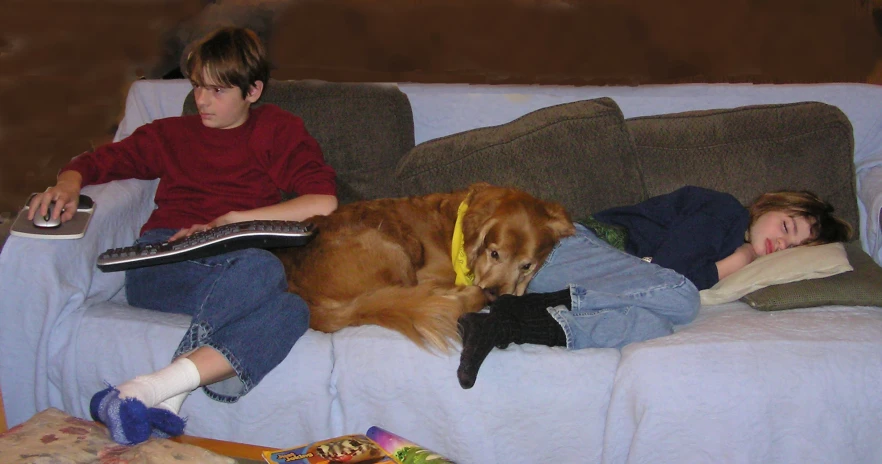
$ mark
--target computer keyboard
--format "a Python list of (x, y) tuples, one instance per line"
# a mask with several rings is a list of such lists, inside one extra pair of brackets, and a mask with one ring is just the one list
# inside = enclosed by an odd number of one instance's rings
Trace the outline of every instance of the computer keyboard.
[(229, 224), (193, 234), (188, 237), (169, 242), (110, 249), (98, 256), (97, 267), (104, 272), (111, 272), (146, 266), (170, 263), (206, 257), (246, 248), (269, 248), (301, 246), (309, 242), (317, 231), (314, 224), (295, 221), (276, 221), (260, 220)]

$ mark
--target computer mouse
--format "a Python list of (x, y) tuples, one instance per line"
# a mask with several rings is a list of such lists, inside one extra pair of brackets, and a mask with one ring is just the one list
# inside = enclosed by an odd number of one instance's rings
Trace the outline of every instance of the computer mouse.
[(40, 213), (35, 214), (33, 221), (33, 226), (40, 228), (55, 228), (61, 226), (61, 220), (60, 216), (56, 218), (51, 218), (51, 214), (55, 206), (55, 202), (51, 202), (48, 208), (47, 213), (44, 217), (38, 214)]

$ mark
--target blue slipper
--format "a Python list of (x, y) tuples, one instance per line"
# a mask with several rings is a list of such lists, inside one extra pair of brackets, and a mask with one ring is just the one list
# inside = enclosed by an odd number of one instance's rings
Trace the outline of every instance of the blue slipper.
[(94, 395), (90, 403), (90, 413), (93, 419), (107, 426), (112, 439), (118, 443), (126, 445), (133, 445), (145, 441), (150, 437), (152, 430), (147, 418), (147, 408), (142, 402), (134, 398), (120, 399), (118, 390), (113, 387), (108, 387)]
[(146, 441), (151, 435), (161, 437), (176, 436), (182, 434), (185, 425), (185, 421), (168, 410), (157, 408), (148, 408), (139, 400), (132, 398), (121, 399), (116, 388), (110, 386), (95, 394), (90, 403), (90, 413), (93, 419), (107, 426), (112, 439), (118, 443), (125, 445), (133, 445)]
[(154, 407), (147, 410), (147, 417), (152, 429), (152, 433), (154, 437), (165, 438), (182, 435), (186, 424), (185, 420), (167, 409)]

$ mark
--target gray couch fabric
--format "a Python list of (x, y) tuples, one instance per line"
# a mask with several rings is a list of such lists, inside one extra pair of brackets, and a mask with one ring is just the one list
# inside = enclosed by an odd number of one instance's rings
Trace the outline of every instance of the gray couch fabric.
[(553, 106), (533, 112), (507, 124), (468, 131), (421, 143), (400, 160), (397, 175), (402, 194), (422, 194), (461, 188), (476, 180), (520, 187), (540, 197), (562, 203), (575, 219), (609, 207), (631, 204), (692, 184), (731, 193), (745, 205), (763, 192), (782, 189), (810, 189), (834, 205), (838, 214), (858, 228), (852, 126), (843, 112), (834, 106), (816, 102), (753, 106), (625, 119), (615, 102), (608, 97)]
[(647, 197), (669, 192), (683, 185), (696, 185), (731, 193), (746, 205), (763, 192), (784, 189), (813, 191), (834, 205), (837, 214), (850, 222), (857, 231), (859, 225), (856, 198), (853, 131), (848, 118), (836, 106), (815, 102), (753, 106), (728, 109), (690, 112), (629, 119), (625, 122), (634, 138), (639, 168)]
[(630, 204), (643, 198), (634, 157), (634, 148), (620, 109), (611, 98), (598, 98), (543, 108), (503, 125), (476, 129), (425, 142), (417, 146), (401, 160), (396, 174), (403, 193), (420, 194), (458, 189), (477, 181), (521, 188), (541, 198), (559, 202), (575, 217), (581, 217), (582, 211), (594, 211), (612, 206)]

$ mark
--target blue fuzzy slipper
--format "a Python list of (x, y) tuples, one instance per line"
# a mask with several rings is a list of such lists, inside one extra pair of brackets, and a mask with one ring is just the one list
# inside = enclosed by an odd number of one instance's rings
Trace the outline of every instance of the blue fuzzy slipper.
[(107, 426), (112, 439), (118, 443), (125, 445), (134, 445), (147, 440), (153, 435), (163, 437), (179, 435), (183, 433), (185, 421), (168, 410), (157, 408), (148, 408), (139, 400), (132, 398), (121, 399), (116, 388), (111, 386), (95, 394), (90, 403), (90, 413), (93, 419)]
[(182, 435), (187, 421), (168, 410), (161, 408), (149, 408), (147, 411), (147, 419), (151, 426), (153, 436), (161, 438), (167, 438)]

